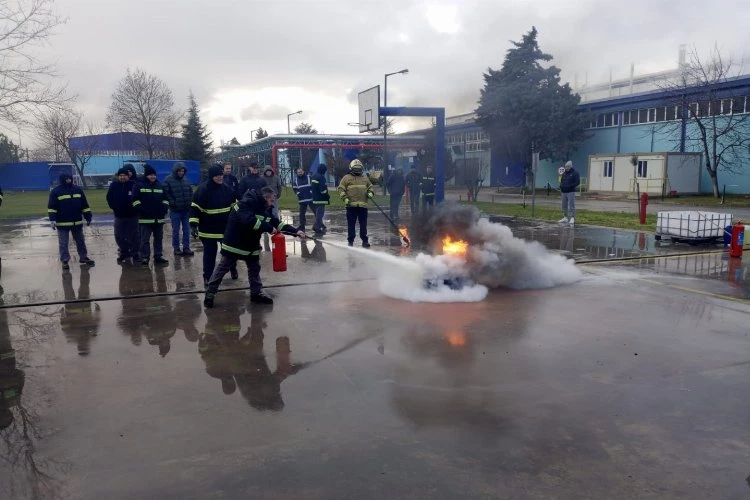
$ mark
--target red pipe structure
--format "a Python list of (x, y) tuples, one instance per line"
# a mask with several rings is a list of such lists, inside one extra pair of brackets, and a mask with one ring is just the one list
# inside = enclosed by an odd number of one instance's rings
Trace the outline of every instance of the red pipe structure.
[[(272, 146), (272, 167), (275, 174), (278, 175), (278, 166), (277, 155), (278, 149), (289, 149), (293, 148), (306, 149), (383, 149), (383, 144), (334, 144), (326, 142), (326, 143), (299, 144), (287, 143), (277, 143)], [(389, 144), (389, 149), (417, 149), (423, 146), (420, 144)]]

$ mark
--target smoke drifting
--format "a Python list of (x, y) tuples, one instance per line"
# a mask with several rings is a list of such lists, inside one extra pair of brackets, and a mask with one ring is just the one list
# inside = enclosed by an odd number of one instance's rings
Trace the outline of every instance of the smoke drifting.
[(438, 253), (441, 239), (447, 235), (467, 241), (469, 245), (465, 266), (468, 276), (475, 282), (491, 288), (504, 287), (517, 289), (544, 288), (573, 283), (581, 279), (582, 274), (573, 261), (561, 255), (549, 252), (541, 243), (516, 238), (507, 226), (480, 218), (480, 214), (477, 208), (446, 203), (436, 207), (434, 211), (417, 223), (419, 228), (414, 234), (418, 242), (434, 254)]

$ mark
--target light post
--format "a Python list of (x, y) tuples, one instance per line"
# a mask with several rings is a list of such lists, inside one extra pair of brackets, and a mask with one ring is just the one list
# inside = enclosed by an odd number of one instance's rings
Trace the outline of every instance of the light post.
[(256, 133), (256, 130), (251, 130), (250, 135), (250, 142), (253, 142), (253, 134)]
[(294, 112), (287, 115), (288, 134), (291, 134), (290, 123), (290, 117), (297, 114), (300, 114), (304, 111), (300, 110), (295, 112)]
[[(384, 162), (383, 177), (383, 194), (386, 195), (386, 187), (385, 183), (388, 172), (388, 156), (387, 141), (388, 117), (385, 116), (383, 126), (383, 150), (382, 148)], [(408, 74), (409, 70), (407, 69), (403, 69), (398, 71), (390, 73), (386, 73), (384, 79), (384, 107), (387, 107), (387, 91), (388, 87), (387, 85), (388, 77), (398, 74)]]

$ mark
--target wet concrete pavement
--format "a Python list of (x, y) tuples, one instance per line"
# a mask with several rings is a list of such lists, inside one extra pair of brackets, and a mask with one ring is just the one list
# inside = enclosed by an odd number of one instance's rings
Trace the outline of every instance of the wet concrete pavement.
[[(95, 267), (62, 274), (53, 252), (57, 242), (50, 230), (33, 222), (0, 235), (5, 303), (21, 305), (47, 300), (63, 303), (0, 309), (0, 351), (14, 350), (12, 367), (7, 355), (0, 366), (0, 457), (0, 498), (747, 498), (750, 494), (750, 433), (747, 382), (750, 371), (750, 322), (746, 266), (714, 251), (693, 256), (694, 247), (657, 248), (649, 236), (579, 227), (572, 229), (515, 222), (515, 231), (582, 261), (637, 255), (643, 259), (582, 264), (584, 279), (572, 285), (546, 290), (493, 290), (484, 302), (468, 304), (411, 304), (383, 297), (371, 279), (378, 271), (338, 248), (289, 241), (289, 272), (271, 273), (268, 253), (263, 255), (263, 278), (277, 302), (270, 308), (251, 305), (245, 291), (220, 292), (215, 310), (203, 311), (199, 292), (201, 256), (174, 261), (165, 269), (116, 267), (110, 226), (103, 223), (88, 232)], [(373, 216), (374, 250), (400, 252), (383, 221)], [(116, 295), (176, 291), (180, 294), (111, 301)], [(340, 240), (340, 217), (334, 216), (330, 238)], [(63, 302), (75, 296), (102, 299), (80, 303)], [(226, 286), (248, 286), (245, 277)]]

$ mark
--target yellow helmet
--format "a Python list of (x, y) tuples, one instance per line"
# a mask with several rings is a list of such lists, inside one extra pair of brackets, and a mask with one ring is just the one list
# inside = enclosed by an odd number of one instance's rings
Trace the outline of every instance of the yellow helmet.
[(355, 175), (361, 175), (363, 172), (363, 165), (361, 161), (357, 159), (355, 159), (351, 161), (350, 166), (349, 168), (351, 173)]

